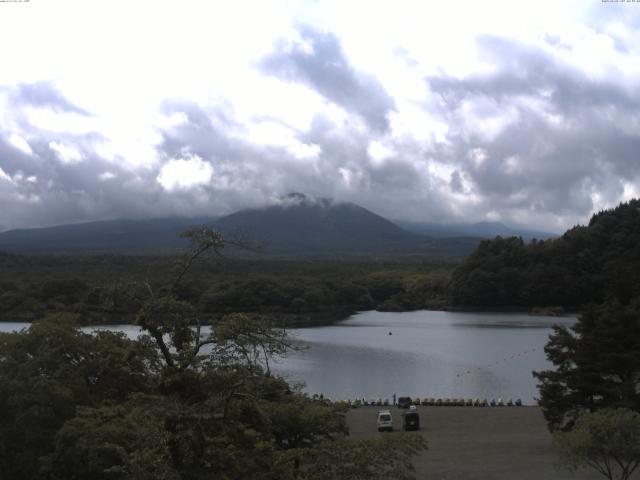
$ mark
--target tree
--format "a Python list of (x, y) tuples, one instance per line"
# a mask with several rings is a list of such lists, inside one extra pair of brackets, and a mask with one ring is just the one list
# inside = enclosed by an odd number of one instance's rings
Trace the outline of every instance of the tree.
[(302, 465), (295, 478), (302, 480), (326, 480), (333, 479), (348, 480), (383, 479), (410, 480), (415, 478), (415, 470), (411, 461), (412, 457), (428, 447), (422, 436), (404, 433), (400, 433), (392, 436), (386, 435), (374, 439), (356, 440), (341, 438), (334, 441), (325, 441), (312, 448), (296, 450), (288, 453), (302, 458)]
[(83, 333), (77, 326), (77, 317), (60, 316), (33, 323), (29, 329), (18, 333), (0, 334), (0, 478), (22, 479), (150, 479), (259, 478), (276, 480), (348, 478), (374, 478), (412, 478), (411, 458), (424, 444), (421, 436), (396, 436), (388, 446), (385, 440), (361, 442), (347, 439), (343, 407), (313, 400), (270, 373), (270, 357), (286, 353), (291, 347), (285, 332), (266, 317), (236, 312), (214, 320), (202, 318), (187, 296), (181, 296), (179, 289), (195, 261), (210, 250), (217, 254), (227, 242), (211, 229), (203, 228), (185, 233), (193, 246), (168, 283), (141, 281), (117, 290), (123, 301), (138, 308), (136, 320), (145, 334), (134, 341), (116, 332)]
[(138, 394), (121, 404), (79, 408), (77, 415), (65, 423), (57, 433), (53, 452), (43, 459), (43, 473), (56, 480), (177, 480), (181, 477), (172, 466), (167, 446), (169, 437), (164, 424), (164, 414), (168, 407), (164, 397)]
[(77, 317), (66, 315), (55, 315), (33, 323), (29, 329), (20, 332), (0, 334), (0, 478), (27, 479), (37, 478), (41, 458), (52, 450), (57, 432), (83, 406), (93, 406), (105, 402), (121, 402), (134, 392), (151, 392), (155, 382), (157, 359), (156, 350), (145, 341), (133, 342), (120, 333), (104, 331), (92, 336), (77, 329)]
[(557, 369), (533, 373), (540, 382), (538, 386), (541, 394), (540, 403), (550, 428), (570, 428), (574, 418), (581, 409), (594, 410), (607, 407), (623, 407), (638, 411), (640, 406), (640, 305), (634, 304), (623, 306), (616, 303), (590, 307), (581, 316), (573, 327), (555, 327), (545, 350), (548, 358)]
[(610, 480), (628, 480), (640, 464), (640, 414), (627, 409), (603, 409), (595, 412), (583, 411), (579, 414), (572, 432), (555, 432), (554, 441), (559, 450), (561, 465), (571, 470), (586, 466), (594, 469)]
[[(278, 329), (265, 317), (231, 313), (212, 326), (211, 333), (201, 338), (201, 322), (194, 307), (176, 298), (174, 292), (197, 258), (210, 250), (218, 254), (225, 241), (215, 232), (204, 228), (186, 234), (194, 245), (170, 286), (157, 292), (149, 287), (149, 296), (142, 304), (137, 321), (155, 340), (165, 365), (161, 390), (179, 402), (179, 407), (169, 412), (165, 420), (172, 467), (188, 478), (208, 478), (214, 475), (228, 479), (257, 477), (269, 479), (304, 478), (364, 478), (361, 473), (354, 477), (352, 472), (367, 471), (366, 479), (387, 478), (392, 471), (396, 478), (411, 478), (412, 466), (409, 459), (425, 445), (421, 437), (411, 436), (395, 438), (391, 449), (386, 443), (345, 441), (344, 436), (347, 432), (343, 414), (338, 407), (313, 401), (297, 392), (293, 392), (283, 380), (272, 377), (269, 368), (269, 357), (283, 354), (292, 348), (283, 329)], [(335, 476), (343, 468), (352, 469), (350, 474)], [(335, 460), (345, 460), (344, 465), (336, 467)], [(309, 470), (309, 461), (313, 457), (313, 468)]]

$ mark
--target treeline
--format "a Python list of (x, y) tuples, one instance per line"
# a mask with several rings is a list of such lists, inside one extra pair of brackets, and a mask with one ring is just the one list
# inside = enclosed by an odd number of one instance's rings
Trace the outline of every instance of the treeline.
[[(192, 330), (183, 328), (186, 319), (178, 315), (162, 324), (163, 335), (153, 337), (158, 330), (150, 326), (140, 338), (133, 341), (120, 332), (103, 331), (93, 334), (84, 333), (76, 326), (77, 316), (62, 314), (35, 321), (29, 330), (0, 334), (0, 478), (16, 480), (129, 480), (234, 479), (301, 480), (415, 478), (411, 457), (426, 447), (421, 435), (400, 434), (368, 440), (349, 439), (344, 416), (344, 407), (314, 400), (272, 375), (256, 359), (288, 350), (285, 334), (254, 317), (232, 314), (216, 325), (216, 335), (199, 340)], [(198, 354), (199, 348), (212, 342), (223, 346)], [(174, 299), (163, 297), (159, 304), (177, 306)], [(154, 300), (146, 299), (142, 311), (152, 306)]]
[[(558, 238), (527, 243), (515, 237), (483, 241), (472, 255), (459, 265), (442, 263), (382, 263), (372, 262), (240, 260), (209, 258), (194, 267), (191, 278), (180, 285), (174, 294), (196, 307), (203, 315), (222, 315), (233, 311), (274, 315), (288, 325), (322, 323), (343, 318), (358, 310), (404, 311), (422, 309), (469, 308), (499, 309), (512, 308), (561, 307), (568, 310), (578, 310), (584, 305), (614, 299), (623, 304), (640, 295), (640, 200), (635, 200), (594, 215), (588, 225), (574, 227)], [(129, 323), (137, 309), (131, 293), (137, 289), (163, 284), (176, 273), (180, 258), (161, 256), (34, 256), (0, 255), (0, 320), (32, 320), (53, 313), (68, 312), (78, 314), (88, 323)]]
[(575, 226), (559, 238), (525, 244), (521, 238), (498, 238), (482, 242), (474, 253), (453, 272), (450, 287), (451, 304), (455, 306), (474, 306), (486, 308), (511, 306), (516, 307), (561, 306), (567, 309), (576, 309), (585, 304), (614, 300), (626, 305), (640, 294), (640, 200), (632, 200), (613, 209), (600, 212), (592, 217), (588, 226)]
[[(203, 315), (221, 315), (232, 312), (245, 312), (276, 315), (288, 325), (318, 323), (344, 318), (356, 311), (374, 309), (395, 311), (445, 307), (447, 299), (447, 286), (452, 266), (447, 264), (401, 264), (314, 262), (243, 261), (209, 258), (193, 268), (192, 276), (175, 290), (176, 297), (194, 305)], [(7, 320), (31, 320), (48, 314), (66, 312), (78, 314), (88, 323), (119, 323), (131, 321), (137, 308), (132, 293), (148, 284), (153, 287), (164, 283), (175, 274), (179, 259), (167, 257), (118, 256), (54, 257), (1, 256), (0, 261), (0, 318)]]
[[(210, 322), (200, 320), (197, 307), (175, 295), (195, 261), (205, 250), (220, 248), (219, 236), (207, 228), (192, 234), (193, 248), (174, 275), (153, 276), (154, 282), (130, 283), (130, 298), (135, 306), (135, 322), (144, 334), (133, 340), (121, 332), (101, 331), (87, 334), (77, 327), (85, 320), (78, 315), (58, 314), (34, 321), (30, 328), (11, 333), (0, 333), (0, 478), (16, 480), (129, 480), (230, 479), (301, 480), (415, 478), (411, 457), (427, 447), (422, 435), (399, 434), (366, 440), (349, 439), (343, 406), (310, 398), (271, 373), (269, 359), (280, 356), (295, 348), (285, 331), (263, 316), (234, 313)], [(211, 326), (207, 333), (200, 329), (201, 324)]]

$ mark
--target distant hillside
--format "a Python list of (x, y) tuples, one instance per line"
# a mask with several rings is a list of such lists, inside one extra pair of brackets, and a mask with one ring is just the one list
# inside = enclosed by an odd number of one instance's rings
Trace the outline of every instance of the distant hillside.
[(526, 241), (534, 239), (542, 240), (557, 237), (559, 234), (535, 230), (512, 228), (500, 222), (455, 223), (447, 224), (424, 222), (395, 221), (394, 222), (406, 230), (415, 233), (436, 238), (457, 237), (466, 237), (493, 238), (497, 236), (508, 237), (514, 236), (521, 237)]
[(0, 233), (0, 250), (12, 253), (60, 254), (89, 253), (120, 253), (143, 254), (174, 253), (187, 243), (178, 235), (187, 228), (203, 224), (211, 226), (229, 237), (240, 235), (262, 245), (259, 254), (227, 248), (225, 255), (236, 256), (290, 258), (334, 258), (353, 257), (451, 259), (464, 257), (473, 251), (481, 239), (462, 236), (452, 238), (433, 238), (409, 232), (390, 221), (354, 203), (335, 203), (327, 199), (313, 199), (300, 194), (292, 194), (282, 199), (280, 204), (259, 208), (243, 210), (221, 218), (171, 218), (147, 220), (114, 220), (36, 229), (14, 230)]
[(263, 208), (243, 210), (222, 218), (214, 223), (214, 227), (227, 234), (237, 231), (245, 232), (259, 240), (265, 242), (264, 252), (283, 254), (341, 252), (382, 251), (406, 245), (414, 246), (421, 241), (419, 237), (402, 229), (386, 219), (370, 211), (352, 203), (344, 203), (334, 204), (326, 199), (313, 200), (305, 197), (296, 197), (298, 201)]
[(12, 253), (59, 254), (90, 253), (102, 253), (111, 252), (141, 254), (148, 253), (168, 253), (185, 246), (187, 242), (179, 237), (180, 233), (192, 226), (206, 223), (211, 224), (215, 218), (164, 218), (160, 219), (134, 220), (121, 219), (66, 225), (44, 228), (12, 230), (0, 233), (0, 250)]
[(435, 239), (409, 232), (390, 221), (354, 203), (335, 203), (327, 199), (312, 199), (300, 194), (292, 194), (285, 198), (282, 204), (256, 209), (243, 210), (220, 219), (213, 225), (224, 233), (245, 232), (256, 239), (264, 242), (263, 253), (269, 255), (319, 257), (353, 255), (364, 256), (377, 255), (399, 256), (460, 257), (469, 254), (477, 245), (480, 239)]
[(452, 303), (456, 305), (489, 307), (506, 306), (563, 306), (567, 308), (576, 308), (588, 303), (614, 299), (624, 304), (640, 297), (640, 200), (636, 199), (612, 209), (594, 215), (587, 226), (575, 226), (559, 238), (525, 244), (517, 238), (486, 240), (480, 243), (478, 249), (457, 268), (453, 275), (451, 286)]

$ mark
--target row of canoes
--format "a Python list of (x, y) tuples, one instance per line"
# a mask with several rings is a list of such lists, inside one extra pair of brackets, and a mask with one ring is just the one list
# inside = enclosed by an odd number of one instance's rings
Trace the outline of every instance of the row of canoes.
[[(518, 406), (522, 406), (521, 398), (514, 400), (510, 398), (504, 401), (502, 398), (487, 400), (489, 399), (481, 399), (477, 398), (473, 399), (453, 398), (428, 398), (412, 398), (412, 405), (433, 406), (463, 406), (486, 407)], [(388, 406), (392, 405), (388, 399), (382, 400), (383, 399), (369, 400), (364, 399), (346, 400), (342, 400), (337, 402), (352, 408), (356, 408), (362, 406)]]

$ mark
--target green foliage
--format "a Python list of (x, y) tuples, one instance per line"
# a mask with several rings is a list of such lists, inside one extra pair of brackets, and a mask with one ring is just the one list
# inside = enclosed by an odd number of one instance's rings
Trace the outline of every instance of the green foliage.
[(291, 395), (287, 402), (272, 402), (264, 405), (262, 410), (269, 423), (271, 433), (278, 448), (285, 450), (303, 448), (313, 448), (319, 439), (330, 439), (337, 435), (343, 435), (348, 433), (340, 411), (329, 407), (325, 404), (317, 401), (312, 401), (305, 397)]
[[(347, 441), (344, 414), (341, 408), (311, 399), (290, 389), (286, 382), (269, 374), (269, 359), (292, 348), (283, 329), (275, 327), (268, 317), (244, 313), (230, 313), (211, 323), (202, 319), (200, 311), (190, 302), (196, 295), (184, 295), (183, 280), (197, 259), (209, 251), (217, 251), (224, 246), (221, 236), (204, 229), (187, 233), (193, 247), (166, 282), (118, 282), (110, 289), (91, 289), (89, 295), (93, 304), (109, 301), (137, 309), (136, 322), (147, 333), (135, 341), (112, 332), (82, 333), (76, 326), (77, 317), (59, 316), (32, 324), (29, 330), (0, 336), (0, 477), (16, 479), (143, 479), (212, 478), (235, 479), (254, 478), (277, 479), (354, 477), (356, 471), (366, 472), (366, 478), (411, 478), (410, 457), (423, 447), (421, 437), (397, 437), (391, 446), (382, 441), (364, 442)], [(258, 282), (257, 291), (267, 288), (269, 293), (301, 310), (319, 292), (333, 297), (333, 303), (359, 302), (370, 296), (364, 287), (334, 279), (317, 285), (313, 295), (293, 282), (283, 288), (276, 283)], [(47, 299), (60, 298), (64, 283), (47, 283)], [(346, 462), (336, 467), (336, 460)]]
[[(135, 311), (135, 320), (145, 334), (135, 340), (107, 330), (84, 334), (78, 327), (79, 315), (59, 314), (33, 323), (27, 331), (0, 335), (0, 478), (63, 480), (203, 479), (208, 478), (236, 479), (401, 478), (412, 478), (411, 457), (425, 447), (421, 436), (394, 435), (393, 442), (384, 439), (364, 442), (348, 440), (343, 408), (315, 400), (291, 389), (285, 381), (270, 374), (269, 360), (292, 349), (284, 330), (275, 326), (270, 316), (232, 310), (302, 311), (327, 304), (347, 308), (370, 306), (372, 299), (366, 286), (333, 274), (318, 279), (303, 276), (290, 278), (264, 276), (229, 282), (209, 288), (206, 299), (231, 312), (208, 319), (195, 304), (204, 283), (186, 280), (200, 258), (210, 251), (218, 252), (226, 244), (220, 235), (205, 228), (186, 233), (193, 246), (179, 264), (174, 263), (153, 281), (127, 281), (117, 278), (106, 286), (92, 285), (80, 279), (48, 280), (41, 284), (22, 283), (22, 289), (37, 294), (40, 300), (63, 308), (83, 296), (82, 310)], [(409, 282), (413, 287), (422, 283), (416, 276)]]
[(400, 433), (392, 436), (385, 435), (375, 439), (357, 440), (342, 438), (336, 441), (325, 441), (311, 449), (303, 449), (290, 452), (289, 454), (300, 460), (301, 468), (296, 478), (307, 480), (327, 480), (331, 479), (352, 480), (387, 479), (407, 480), (415, 478), (413, 466), (411, 462), (412, 457), (427, 448), (426, 443), (421, 435), (415, 435), (404, 433)]
[(579, 415), (572, 431), (568, 432), (555, 432), (554, 437), (554, 442), (558, 448), (560, 459), (560, 465), (574, 471), (581, 467), (587, 466), (594, 469), (610, 480), (628, 480), (640, 463), (640, 414), (627, 409), (604, 409), (595, 412), (583, 411)]
[(11, 311), (19, 307), (23, 304), (24, 298), (20, 293), (13, 291), (6, 291), (0, 294), (0, 312), (5, 311)]
[(176, 470), (172, 467), (168, 447), (168, 434), (164, 426), (164, 415), (168, 407), (164, 397), (138, 395), (123, 403), (113, 406), (89, 407), (81, 407), (76, 416), (65, 423), (55, 436), (55, 446), (53, 452), (43, 460), (43, 473), (54, 479), (101, 480), (113, 479), (132, 480), (176, 480), (181, 478)]
[(451, 302), (455, 305), (486, 307), (516, 306), (521, 307), (550, 306), (560, 305), (571, 310), (589, 303), (610, 299), (626, 304), (640, 295), (640, 199), (619, 205), (614, 209), (601, 212), (593, 216), (587, 227), (579, 226), (569, 230), (559, 238), (542, 241), (533, 241), (526, 246), (520, 238), (499, 238), (482, 242), (474, 253), (453, 272), (451, 285)]
[(45, 301), (55, 299), (65, 304), (72, 304), (80, 301), (87, 289), (87, 284), (83, 281), (79, 279), (52, 279), (44, 282), (40, 289), (40, 299)]
[(545, 349), (547, 357), (554, 365), (556, 369), (534, 373), (540, 382), (539, 387), (541, 397), (539, 401), (551, 429), (569, 425), (576, 412), (585, 408), (593, 410), (606, 407), (626, 407), (640, 412), (640, 305), (622, 306), (616, 303), (590, 307), (580, 317), (577, 323), (570, 328), (556, 326)]
[(121, 402), (131, 393), (148, 391), (153, 388), (156, 357), (155, 349), (145, 342), (131, 342), (122, 334), (111, 332), (101, 332), (96, 335), (83, 334), (77, 327), (75, 318), (68, 316), (55, 316), (33, 323), (28, 331), (0, 335), (0, 473), (2, 478), (29, 479), (36, 477), (40, 458), (52, 449), (56, 432), (75, 415), (79, 406), (97, 405), (104, 402)]
[[(235, 312), (256, 313), (275, 316), (288, 325), (312, 324), (342, 319), (357, 311), (375, 308), (383, 310), (408, 310), (445, 307), (451, 265), (422, 264), (342, 263), (325, 261), (303, 262), (268, 261), (221, 261), (217, 257), (202, 257), (191, 263), (188, 274), (171, 288), (174, 299), (192, 304), (199, 315), (222, 315)], [(152, 288), (156, 296), (169, 287), (185, 266), (184, 260), (176, 257), (128, 257), (106, 256), (82, 257), (0, 257), (0, 319), (14, 320), (37, 318), (49, 313), (65, 312), (80, 313), (83, 324), (131, 323)], [(79, 289), (71, 294), (62, 294), (63, 286), (77, 284)]]

